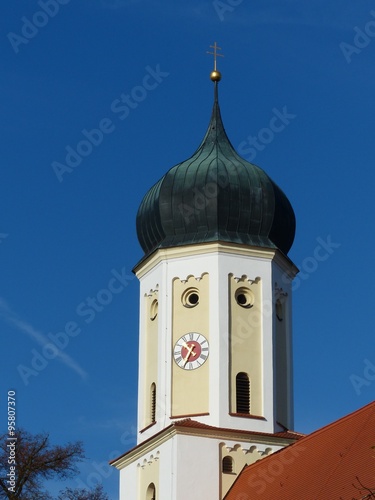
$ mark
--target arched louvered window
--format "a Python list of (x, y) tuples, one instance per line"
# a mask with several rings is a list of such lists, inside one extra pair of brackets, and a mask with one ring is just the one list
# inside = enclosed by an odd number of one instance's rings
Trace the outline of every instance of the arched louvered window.
[(250, 414), (250, 381), (248, 375), (243, 372), (239, 372), (236, 377), (236, 413)]
[(222, 472), (225, 473), (229, 474), (234, 472), (234, 462), (233, 458), (229, 456), (225, 456), (222, 461)]
[(151, 399), (150, 404), (150, 411), (151, 423), (155, 423), (156, 421), (156, 386), (154, 382), (152, 385), (151, 383), (150, 396)]
[(151, 483), (148, 487), (146, 494), (146, 500), (156, 500), (156, 489), (154, 483)]

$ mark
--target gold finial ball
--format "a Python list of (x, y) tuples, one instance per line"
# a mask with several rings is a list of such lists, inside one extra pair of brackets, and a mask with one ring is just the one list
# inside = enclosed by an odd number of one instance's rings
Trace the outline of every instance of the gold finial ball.
[(219, 82), (221, 80), (221, 76), (222, 77), (220, 72), (216, 70), (213, 70), (210, 75), (210, 79), (214, 82)]

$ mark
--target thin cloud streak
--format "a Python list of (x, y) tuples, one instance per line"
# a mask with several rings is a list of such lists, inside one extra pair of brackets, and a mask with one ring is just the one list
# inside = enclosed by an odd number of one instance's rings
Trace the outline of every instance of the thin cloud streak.
[[(51, 342), (49, 338), (37, 330), (30, 324), (18, 317), (18, 316), (9, 306), (4, 299), (0, 298), (0, 318), (21, 332), (26, 334), (33, 340), (43, 347)], [(56, 347), (57, 358), (70, 369), (77, 373), (85, 381), (88, 377), (87, 372), (72, 358), (68, 355)]]

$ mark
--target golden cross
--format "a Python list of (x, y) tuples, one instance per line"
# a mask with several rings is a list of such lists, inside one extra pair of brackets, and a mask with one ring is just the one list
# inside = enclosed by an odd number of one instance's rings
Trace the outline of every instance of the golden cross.
[(214, 45), (210, 45), (210, 48), (213, 48), (214, 50), (213, 52), (209, 51), (206, 52), (209, 54), (215, 55), (214, 56), (214, 71), (217, 71), (217, 56), (224, 57), (224, 55), (217, 52), (217, 50), (221, 50), (221, 48), (217, 46), (217, 44), (215, 41)]

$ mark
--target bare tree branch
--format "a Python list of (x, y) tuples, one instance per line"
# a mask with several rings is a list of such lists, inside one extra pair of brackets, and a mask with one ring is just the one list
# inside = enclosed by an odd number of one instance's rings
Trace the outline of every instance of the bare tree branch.
[(69, 443), (64, 446), (50, 444), (48, 434), (41, 434), (33, 435), (22, 429), (18, 429), (15, 433), (14, 439), (16, 443), (15, 461), (16, 477), (14, 491), (9, 490), (8, 476), (9, 468), (8, 460), (9, 456), (8, 441), (8, 434), (0, 435), (0, 498), (12, 500), (16, 499), (25, 500), (50, 500), (51, 496), (44, 490), (42, 485), (43, 481), (51, 479), (65, 479), (78, 474), (77, 463), (85, 459), (82, 442)]
[(74, 489), (68, 488), (62, 492), (60, 494), (57, 500), (109, 500), (107, 495), (104, 493), (102, 485), (97, 485), (94, 489), (89, 491), (85, 489)]

